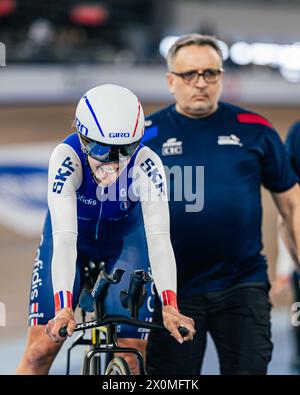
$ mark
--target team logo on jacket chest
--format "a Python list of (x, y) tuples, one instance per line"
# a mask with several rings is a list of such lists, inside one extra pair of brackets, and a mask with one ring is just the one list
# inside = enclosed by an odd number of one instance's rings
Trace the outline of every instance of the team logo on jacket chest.
[(181, 155), (183, 154), (183, 150), (182, 141), (177, 141), (177, 139), (175, 138), (169, 138), (162, 146), (162, 155), (164, 156), (177, 155)]
[(234, 145), (242, 147), (243, 145), (241, 142), (239, 137), (233, 134), (229, 134), (231, 135), (223, 136), (218, 136), (218, 145)]

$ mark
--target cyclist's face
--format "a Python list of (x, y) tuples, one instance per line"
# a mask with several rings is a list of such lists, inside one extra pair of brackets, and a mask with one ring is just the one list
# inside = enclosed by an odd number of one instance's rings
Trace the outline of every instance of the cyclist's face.
[[(214, 112), (217, 108), (222, 88), (222, 79), (223, 75), (221, 74), (218, 80), (212, 83), (207, 83), (202, 76), (194, 83), (188, 83), (178, 76), (171, 73), (167, 73), (167, 78), (170, 91), (174, 96), (176, 100), (176, 107), (177, 111), (190, 117), (205, 117)], [(217, 52), (210, 46), (203, 46), (192, 45), (180, 48), (172, 62), (171, 71), (179, 73), (195, 70), (201, 73), (205, 70), (212, 69), (218, 70), (222, 68), (222, 62)]]
[(95, 178), (100, 183), (104, 185), (108, 185), (116, 181), (119, 175), (119, 162), (112, 162), (102, 163), (88, 156), (88, 161)]

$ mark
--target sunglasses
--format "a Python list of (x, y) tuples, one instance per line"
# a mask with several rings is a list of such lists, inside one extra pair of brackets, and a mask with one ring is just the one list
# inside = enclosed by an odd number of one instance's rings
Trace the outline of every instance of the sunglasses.
[(112, 145), (100, 143), (86, 137), (78, 133), (78, 135), (82, 145), (82, 149), (85, 154), (100, 162), (113, 162), (130, 158), (134, 153), (140, 143), (140, 141), (135, 142), (130, 144), (122, 145)]

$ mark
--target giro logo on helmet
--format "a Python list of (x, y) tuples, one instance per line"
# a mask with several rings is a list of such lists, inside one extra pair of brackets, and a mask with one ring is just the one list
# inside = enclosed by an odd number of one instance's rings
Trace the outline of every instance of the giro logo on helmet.
[(130, 137), (130, 133), (128, 132), (110, 132), (109, 135), (109, 137), (113, 138), (126, 137)]
[(88, 134), (88, 128), (80, 122), (80, 121), (76, 116), (76, 122), (75, 120), (76, 128), (79, 132), (80, 133), (85, 135), (86, 137)]

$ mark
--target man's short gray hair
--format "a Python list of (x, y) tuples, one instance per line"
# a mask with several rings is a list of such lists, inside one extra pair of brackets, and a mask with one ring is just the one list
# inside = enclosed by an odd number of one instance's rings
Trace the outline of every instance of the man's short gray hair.
[(209, 46), (213, 48), (218, 54), (223, 64), (223, 57), (222, 52), (217, 40), (214, 36), (197, 34), (190, 34), (181, 37), (175, 41), (168, 51), (167, 57), (167, 61), (168, 69), (171, 70), (171, 65), (177, 53), (181, 48), (192, 45), (205, 46)]

